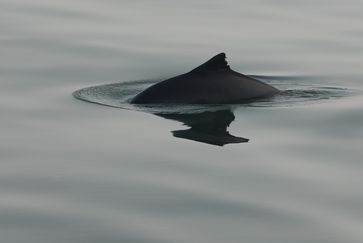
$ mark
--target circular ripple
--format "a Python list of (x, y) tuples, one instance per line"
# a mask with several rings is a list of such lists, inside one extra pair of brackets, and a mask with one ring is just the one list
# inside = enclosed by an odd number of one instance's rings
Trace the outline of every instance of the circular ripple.
[[(230, 108), (237, 105), (136, 105), (129, 103), (134, 96), (148, 87), (158, 82), (158, 80), (148, 81), (143, 80), (141, 81), (132, 81), (109, 84), (89, 87), (78, 90), (73, 93), (73, 96), (78, 99), (98, 104), (119, 108), (143, 111), (154, 113), (192, 113)], [(265, 82), (284, 91), (279, 94), (267, 99), (261, 99), (251, 103), (238, 105), (240, 106), (259, 107), (275, 107), (301, 105), (318, 102), (350, 96), (355, 92), (344, 88), (330, 87), (326, 87), (315, 85), (302, 84), (297, 84), (293, 81), (289, 83), (288, 81), (280, 82), (272, 78), (260, 78)]]

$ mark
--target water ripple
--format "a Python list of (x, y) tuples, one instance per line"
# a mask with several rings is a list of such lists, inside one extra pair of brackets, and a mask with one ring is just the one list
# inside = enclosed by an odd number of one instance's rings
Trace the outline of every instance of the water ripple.
[(237, 106), (258, 107), (279, 107), (303, 105), (308, 104), (346, 97), (353, 95), (356, 91), (345, 88), (318, 85), (299, 82), (295, 82), (300, 78), (291, 76), (284, 77), (280, 76), (254, 76), (284, 91), (279, 94), (267, 99), (260, 99), (247, 104), (234, 105), (230, 104), (200, 105), (166, 105), (162, 104), (158, 105), (154, 104), (150, 105), (135, 105), (130, 103), (131, 99), (136, 95), (143, 90), (159, 81), (160, 80), (149, 80), (129, 81), (89, 87), (78, 90), (72, 94), (75, 98), (89, 102), (118, 108), (142, 111), (153, 113), (193, 113), (230, 108)]

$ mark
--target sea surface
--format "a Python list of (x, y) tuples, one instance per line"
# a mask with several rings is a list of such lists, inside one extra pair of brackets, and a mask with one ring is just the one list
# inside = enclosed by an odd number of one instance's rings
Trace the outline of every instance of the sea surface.
[[(27, 1), (21, 0), (0, 0), (0, 242), (11, 243), (249, 243), (362, 243), (363, 236), (363, 1), (359, 0), (238, 0), (183, 0), (122, 0)], [(293, 95), (253, 104), (221, 107), (133, 107), (123, 100), (145, 85), (189, 71), (219, 52), (225, 52), (230, 66), (235, 70), (290, 91)], [(84, 94), (92, 101), (112, 106), (105, 106), (76, 99), (78, 90), (92, 91)]]

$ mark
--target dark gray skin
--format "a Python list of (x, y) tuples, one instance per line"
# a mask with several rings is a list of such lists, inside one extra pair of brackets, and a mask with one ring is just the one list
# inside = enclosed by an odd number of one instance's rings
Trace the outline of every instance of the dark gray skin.
[(225, 53), (221, 53), (210, 59), (210, 60), (189, 72), (160, 82), (148, 88), (137, 95), (132, 99), (131, 103), (136, 104), (230, 104), (247, 103), (260, 98), (266, 98), (275, 95), (281, 91), (267, 84), (234, 71), (230, 68), (227, 62)]

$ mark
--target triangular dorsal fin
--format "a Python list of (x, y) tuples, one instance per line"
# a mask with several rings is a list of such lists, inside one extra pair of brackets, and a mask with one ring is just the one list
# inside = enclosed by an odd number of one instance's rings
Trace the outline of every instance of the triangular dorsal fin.
[(229, 66), (226, 60), (226, 54), (224, 53), (219, 53), (219, 54), (213, 57), (206, 62), (191, 71), (216, 71), (225, 69), (229, 69)]

